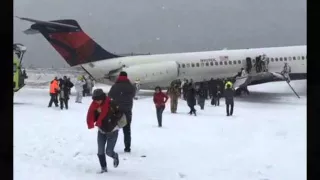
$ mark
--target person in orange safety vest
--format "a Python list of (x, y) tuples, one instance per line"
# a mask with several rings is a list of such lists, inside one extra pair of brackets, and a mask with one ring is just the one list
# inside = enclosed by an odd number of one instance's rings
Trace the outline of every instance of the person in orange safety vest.
[(58, 79), (56, 76), (55, 79), (51, 81), (50, 88), (50, 98), (51, 96), (48, 107), (51, 107), (52, 105), (53, 102), (57, 108), (58, 106), (58, 97), (57, 99), (59, 88), (59, 84)]

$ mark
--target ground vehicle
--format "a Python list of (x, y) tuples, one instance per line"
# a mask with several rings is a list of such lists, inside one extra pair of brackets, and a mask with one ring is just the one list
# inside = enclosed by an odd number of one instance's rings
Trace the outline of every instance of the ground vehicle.
[(21, 65), (24, 53), (26, 52), (26, 47), (23, 45), (19, 43), (15, 43), (14, 45), (13, 43), (13, 91), (16, 92), (20, 90), (25, 84), (24, 81), (27, 77), (25, 70), (22, 70), (22, 66)]

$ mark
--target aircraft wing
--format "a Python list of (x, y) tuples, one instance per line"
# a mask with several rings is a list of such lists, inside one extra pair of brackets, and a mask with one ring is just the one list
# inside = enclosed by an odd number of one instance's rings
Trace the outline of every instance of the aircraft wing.
[(245, 87), (251, 85), (260, 84), (275, 81), (281, 81), (285, 80), (285, 78), (281, 73), (275, 72), (263, 72), (259, 73), (255, 73), (249, 74), (245, 76), (241, 77), (237, 77), (235, 82), (234, 84), (234, 88)]

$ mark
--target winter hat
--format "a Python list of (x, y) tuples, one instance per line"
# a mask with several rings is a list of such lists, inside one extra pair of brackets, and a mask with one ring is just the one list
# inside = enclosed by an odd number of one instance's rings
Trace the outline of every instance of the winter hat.
[(127, 77), (127, 73), (125, 71), (121, 71), (119, 75), (119, 76), (123, 76)]
[(102, 89), (95, 89), (93, 93), (92, 98), (94, 100), (103, 100), (106, 96), (106, 95), (103, 91)]

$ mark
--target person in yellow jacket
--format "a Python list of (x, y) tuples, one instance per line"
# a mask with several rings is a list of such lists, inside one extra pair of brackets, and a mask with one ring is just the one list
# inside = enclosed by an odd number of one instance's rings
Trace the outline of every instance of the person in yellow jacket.
[(58, 106), (58, 99), (57, 97), (59, 89), (59, 83), (57, 77), (55, 77), (55, 78), (52, 82), (51, 80), (50, 88), (50, 92), (49, 92), (51, 97), (49, 103), (48, 107), (51, 107), (53, 102), (57, 108)]

